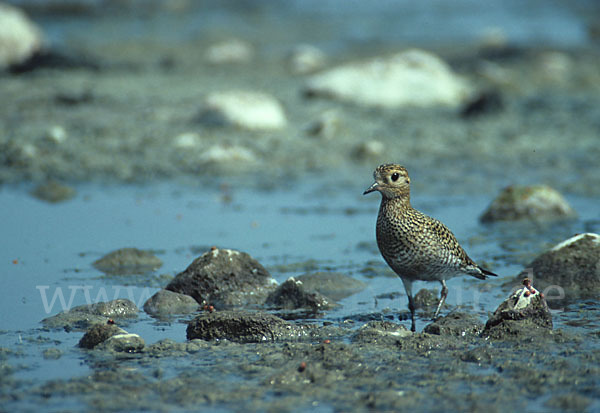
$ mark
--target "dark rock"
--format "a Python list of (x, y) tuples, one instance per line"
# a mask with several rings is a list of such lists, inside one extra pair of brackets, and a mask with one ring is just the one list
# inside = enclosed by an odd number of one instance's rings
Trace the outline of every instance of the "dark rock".
[(45, 319), (41, 322), (48, 328), (63, 328), (68, 331), (73, 330), (84, 330), (95, 324), (105, 324), (109, 318), (115, 318), (120, 319), (137, 317), (139, 310), (132, 301), (125, 299), (117, 299), (112, 301), (78, 306)]
[(198, 310), (199, 305), (197, 301), (190, 296), (163, 289), (159, 291), (146, 301), (143, 307), (144, 311), (149, 314), (155, 316), (163, 316), (175, 314), (188, 314)]
[(95, 268), (107, 274), (115, 275), (138, 274), (143, 274), (157, 269), (162, 265), (162, 261), (149, 251), (140, 250), (135, 248), (122, 248), (112, 252), (97, 260), (92, 264)]
[(265, 304), (279, 309), (285, 309), (290, 310), (303, 308), (304, 309), (309, 309), (313, 311), (320, 311), (330, 309), (336, 305), (326, 297), (315, 291), (308, 291), (301, 281), (296, 280), (292, 277), (287, 280), (274, 291), (269, 294), (266, 300)]
[(90, 327), (88, 330), (80, 340), (78, 346), (82, 348), (91, 349), (95, 347), (99, 344), (105, 341), (111, 337), (120, 334), (127, 334), (127, 332), (114, 324), (106, 323), (101, 324), (96, 324)]
[(263, 304), (269, 292), (275, 289), (276, 284), (266, 269), (248, 254), (234, 250), (214, 248), (193, 261), (187, 269), (180, 273), (167, 285), (166, 289), (191, 296), (200, 304), (212, 304), (218, 309)]
[(305, 289), (311, 291), (316, 291), (327, 297), (337, 301), (361, 291), (366, 287), (366, 283), (341, 273), (333, 272), (315, 272), (313, 273), (307, 273), (296, 277), (296, 281), (301, 281)]
[(527, 276), (534, 279), (537, 287), (545, 296), (551, 308), (558, 308), (574, 300), (582, 298), (597, 298), (600, 294), (600, 235), (592, 233), (585, 233), (577, 235), (558, 244), (548, 251), (540, 255), (527, 265), (526, 269), (517, 276), (515, 280), (517, 282)]
[(19, 75), (41, 69), (79, 69), (98, 70), (102, 67), (95, 59), (90, 56), (78, 56), (58, 50), (42, 50), (34, 54), (24, 61), (10, 66), (9, 70), (11, 74)]
[(73, 198), (75, 195), (75, 190), (67, 186), (65, 186), (53, 180), (50, 180), (45, 183), (38, 186), (30, 193), (38, 199), (52, 203), (56, 203), (64, 201)]
[(551, 330), (553, 326), (551, 314), (543, 295), (532, 287), (526, 286), (514, 292), (498, 307), (494, 313), (488, 320), (482, 333), (483, 337), (488, 337), (500, 339), (536, 334)]
[(144, 341), (138, 334), (124, 333), (117, 334), (110, 337), (98, 345), (96, 349), (120, 353), (137, 353), (142, 351), (146, 345)]
[(402, 325), (387, 321), (371, 321), (359, 328), (352, 338), (353, 343), (374, 344), (390, 344), (395, 345), (400, 338), (412, 336), (413, 334)]
[(205, 313), (198, 316), (189, 323), (187, 329), (187, 339), (218, 340), (226, 340), (245, 343), (290, 340), (295, 340), (307, 334), (305, 330), (271, 314), (260, 312), (230, 311), (219, 311), (211, 313)]
[(451, 313), (438, 319), (424, 328), (424, 332), (429, 334), (457, 336), (461, 337), (479, 335), (483, 329), (483, 325), (476, 316), (464, 313)]
[(494, 90), (490, 91), (485, 91), (477, 95), (463, 106), (461, 113), (461, 117), (466, 118), (470, 118), (481, 115), (497, 112), (503, 109), (504, 105), (501, 94), (497, 91)]
[(496, 199), (490, 205), (480, 218), (480, 222), (512, 221), (524, 219), (540, 220), (566, 219), (575, 217), (576, 213), (562, 196), (562, 195), (555, 190), (545, 185), (533, 185), (531, 186), (510, 186), (504, 189)]

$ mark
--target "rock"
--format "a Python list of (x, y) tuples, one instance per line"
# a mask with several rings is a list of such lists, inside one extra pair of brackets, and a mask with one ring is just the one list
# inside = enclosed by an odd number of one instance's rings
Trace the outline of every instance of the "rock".
[(486, 347), (476, 347), (469, 350), (462, 354), (460, 357), (462, 361), (476, 363), (480, 365), (483, 364), (487, 364), (491, 363), (492, 359), (492, 355), (490, 354), (490, 350)]
[(48, 328), (63, 328), (69, 331), (73, 329), (80, 330), (84, 330), (95, 324), (106, 324), (109, 318), (115, 318), (120, 319), (137, 317), (139, 310), (133, 302), (127, 299), (118, 299), (107, 302), (102, 302), (93, 304), (77, 306), (67, 311), (62, 312), (54, 316), (42, 320), (42, 323)]
[(496, 199), (490, 205), (480, 218), (480, 222), (511, 221), (524, 219), (539, 220), (543, 220), (573, 218), (577, 215), (560, 193), (545, 185), (534, 185), (532, 186), (510, 186), (504, 189)]
[(195, 132), (186, 132), (176, 136), (173, 140), (173, 145), (177, 148), (183, 150), (187, 150), (197, 148), (201, 145), (201, 138), (199, 134)]
[(421, 289), (415, 294), (414, 299), (415, 309), (422, 309), (431, 311), (435, 311), (439, 302), (439, 294), (437, 291), (430, 289)]
[(229, 39), (212, 45), (208, 47), (205, 53), (205, 57), (208, 62), (212, 64), (223, 64), (244, 63), (249, 61), (252, 59), (254, 52), (252, 46), (248, 43), (239, 39)]
[(437, 56), (419, 49), (410, 49), (387, 57), (377, 57), (364, 62), (345, 64), (312, 76), (308, 81), (304, 91), (307, 96), (325, 96), (359, 105), (392, 108), (407, 106), (429, 107), (435, 105), (458, 106), (470, 95), (470, 89), (464, 80), (455, 75), (448, 65)]
[(229, 166), (232, 163), (255, 163), (257, 160), (254, 154), (251, 150), (239, 145), (229, 145), (217, 144), (210, 147), (203, 151), (199, 158), (199, 160), (205, 163), (222, 164)]
[(143, 307), (144, 311), (149, 314), (155, 316), (163, 316), (177, 314), (188, 314), (197, 311), (199, 306), (195, 299), (190, 296), (163, 289), (154, 294), (152, 297), (147, 300)]
[(500, 111), (505, 107), (500, 92), (493, 90), (482, 92), (475, 96), (465, 104), (461, 110), (461, 117), (466, 118), (470, 118), (485, 114), (496, 113)]
[(73, 188), (63, 185), (53, 180), (50, 180), (45, 183), (38, 185), (31, 193), (35, 198), (48, 202), (52, 203), (56, 203), (68, 200), (74, 197), (76, 192)]
[(305, 289), (319, 292), (323, 295), (337, 301), (361, 291), (366, 287), (366, 283), (341, 273), (333, 272), (315, 272), (313, 273), (307, 273), (296, 277), (296, 280), (301, 281)]
[(150, 355), (153, 357), (162, 357), (185, 356), (196, 353), (209, 347), (211, 347), (211, 344), (199, 339), (195, 339), (181, 343), (176, 342), (170, 339), (163, 339), (145, 348), (145, 353)]
[(265, 93), (239, 90), (231, 90), (233, 91), (216, 92), (209, 94), (205, 99), (200, 117), (200, 121), (210, 126), (232, 126), (248, 130), (276, 130), (284, 128), (287, 124), (287, 120), (282, 106), (274, 97)]
[(338, 133), (340, 128), (341, 122), (339, 113), (335, 110), (327, 110), (322, 113), (311, 123), (307, 126), (305, 130), (308, 135), (318, 137), (329, 140), (335, 137)]
[(600, 235), (593, 233), (583, 233), (570, 238), (558, 244), (548, 251), (540, 255), (527, 265), (525, 270), (516, 277), (515, 282), (527, 276), (533, 278), (538, 288), (545, 296), (551, 308), (558, 308), (571, 301), (583, 298), (597, 298), (600, 294)]
[(166, 289), (191, 296), (200, 304), (211, 304), (218, 309), (263, 304), (268, 294), (275, 289), (276, 283), (267, 270), (247, 253), (226, 249), (213, 248), (193, 261), (186, 270), (180, 273), (167, 285)]
[(302, 75), (314, 72), (322, 68), (326, 62), (326, 56), (321, 50), (314, 46), (305, 44), (295, 46), (287, 58), (287, 64), (290, 71), (292, 74)]
[(44, 350), (42, 354), (43, 354), (43, 358), (47, 360), (55, 360), (60, 359), (63, 353), (59, 348), (49, 348)]
[(137, 353), (142, 351), (145, 346), (145, 342), (139, 335), (130, 333), (124, 333), (120, 334), (117, 334), (110, 337), (98, 345), (96, 348), (100, 350), (122, 353), (120, 352), (128, 353)]
[(353, 335), (352, 340), (354, 343), (369, 344), (394, 344), (401, 338), (412, 336), (412, 332), (408, 330), (402, 325), (387, 321), (371, 321), (360, 327), (358, 331)]
[(552, 321), (552, 317), (546, 301), (541, 293), (531, 286), (531, 281), (528, 279), (523, 280), (524, 287), (517, 290), (508, 297), (496, 310), (488, 320), (482, 333), (483, 337), (491, 337), (497, 339), (516, 337), (523, 335), (529, 336), (541, 332), (542, 334), (546, 331), (551, 330), (553, 326)]
[(162, 261), (149, 251), (141, 250), (134, 248), (121, 248), (110, 253), (92, 263), (95, 268), (107, 274), (116, 275), (122, 275), (143, 274), (157, 269), (162, 265)]
[(44, 319), (40, 322), (47, 328), (52, 329), (65, 329), (66, 331), (77, 330), (85, 330), (95, 324), (102, 324), (107, 322), (109, 318), (85, 312), (72, 311), (62, 312), (53, 316)]
[(290, 340), (296, 340), (306, 335), (305, 330), (271, 314), (259, 312), (219, 311), (211, 313), (204, 313), (191, 320), (187, 328), (187, 339), (217, 340), (226, 340), (245, 343)]
[(0, 71), (13, 65), (17, 65), (23, 63), (41, 50), (43, 45), (43, 40), (41, 31), (20, 9), (0, 2)]
[(62, 126), (58, 125), (53, 125), (46, 130), (45, 138), (47, 141), (56, 145), (59, 145), (65, 142), (68, 136), (67, 132)]
[(282, 284), (274, 291), (269, 294), (266, 300), (265, 304), (278, 309), (294, 310), (295, 309), (309, 309), (313, 311), (323, 311), (334, 307), (335, 303), (318, 292), (309, 290), (305, 288), (302, 282), (291, 277)]
[(455, 312), (439, 318), (425, 327), (423, 331), (430, 334), (449, 336), (457, 336), (461, 337), (468, 336), (475, 336), (480, 334), (483, 329), (483, 325), (476, 316), (469, 314)]
[(127, 334), (127, 332), (119, 327), (113, 323), (99, 323), (91, 326), (88, 330), (79, 341), (78, 346), (82, 348), (91, 349), (95, 347), (99, 344), (105, 341), (111, 337), (120, 334)]
[(380, 158), (385, 153), (386, 149), (385, 144), (380, 141), (376, 140), (372, 140), (360, 143), (353, 149), (352, 154), (353, 157), (358, 160), (370, 160), (376, 158)]
[(74, 311), (80, 308), (85, 309), (92, 313), (113, 318), (134, 318), (138, 316), (139, 310), (135, 304), (130, 299), (116, 299), (106, 302), (100, 302), (86, 306), (76, 307), (70, 311)]

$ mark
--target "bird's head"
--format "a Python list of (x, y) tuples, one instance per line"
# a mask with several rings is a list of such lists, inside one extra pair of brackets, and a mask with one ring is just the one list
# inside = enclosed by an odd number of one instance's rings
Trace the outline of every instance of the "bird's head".
[(390, 199), (397, 198), (404, 198), (408, 200), (410, 196), (410, 179), (407, 171), (403, 166), (396, 164), (383, 164), (376, 168), (373, 174), (375, 182), (362, 194), (364, 195), (376, 191), (380, 192), (384, 198)]

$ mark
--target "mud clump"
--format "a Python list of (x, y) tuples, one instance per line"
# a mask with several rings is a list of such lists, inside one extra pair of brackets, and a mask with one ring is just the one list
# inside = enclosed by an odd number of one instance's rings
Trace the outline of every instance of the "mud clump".
[(315, 312), (327, 310), (337, 306), (334, 302), (318, 292), (308, 290), (304, 287), (303, 282), (291, 277), (282, 284), (274, 291), (270, 293), (266, 300), (266, 305), (279, 309), (291, 310), (300, 309), (307, 309)]
[(192, 313), (198, 309), (199, 307), (198, 303), (190, 296), (163, 289), (159, 291), (146, 301), (143, 307), (144, 311), (148, 314), (159, 317), (177, 314), (187, 314)]
[(307, 334), (306, 330), (300, 326), (297, 326), (271, 314), (260, 312), (232, 311), (220, 311), (198, 315), (187, 325), (187, 340), (200, 339), (208, 341), (225, 339), (231, 341), (245, 343), (251, 343), (270, 342), (286, 340), (297, 340)]
[(551, 313), (542, 293), (533, 288), (529, 279), (525, 279), (523, 283), (525, 286), (511, 294), (496, 310), (488, 320), (482, 333), (483, 337), (489, 337), (497, 339), (503, 339), (534, 335), (544, 334), (552, 330), (553, 326)]
[(457, 336), (461, 337), (468, 336), (476, 336), (480, 334), (483, 329), (483, 325), (475, 315), (463, 313), (453, 313), (439, 318), (432, 323), (426, 326), (423, 331), (429, 334), (448, 336)]
[(82, 348), (91, 349), (113, 336), (121, 334), (126, 334), (127, 332), (119, 327), (113, 323), (106, 323), (92, 325), (79, 341), (78, 346)]
[(96, 323), (105, 324), (110, 318), (121, 319), (130, 319), (138, 316), (139, 310), (135, 304), (130, 300), (126, 299), (117, 299), (111, 301), (92, 304), (77, 306), (68, 311), (64, 311), (55, 315), (42, 320), (45, 327), (50, 328), (63, 328), (68, 331), (75, 330), (85, 330)]
[(162, 261), (149, 251), (140, 250), (136, 248), (121, 248), (110, 253), (95, 261), (92, 265), (97, 269), (107, 274), (114, 275), (124, 275), (143, 274), (157, 269), (162, 266)]

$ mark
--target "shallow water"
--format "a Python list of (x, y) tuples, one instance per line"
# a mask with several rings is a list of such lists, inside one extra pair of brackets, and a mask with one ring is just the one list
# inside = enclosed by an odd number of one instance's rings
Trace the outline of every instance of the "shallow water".
[[(39, 321), (75, 305), (128, 297), (141, 308), (144, 301), (213, 245), (247, 252), (264, 265), (278, 282), (311, 271), (338, 271), (366, 282), (366, 289), (340, 301), (340, 307), (303, 321), (357, 329), (368, 321), (384, 319), (408, 325), (404, 286), (378, 255), (374, 231), (379, 195), (362, 196), (376, 164), (393, 161), (406, 164), (412, 175), (413, 205), (447, 224), (473, 259), (501, 276), (483, 281), (458, 277), (450, 281), (447, 313), (464, 310), (484, 322), (511, 290), (505, 284), (539, 253), (579, 232), (600, 232), (597, 127), (598, 111), (597, 52), (583, 49), (594, 42), (587, 34), (593, 2), (570, 5), (535, 0), (488, 3), (464, 0), (448, 8), (445, 2), (353, 2), (342, 10), (338, 1), (256, 2), (215, 3), (181, 12), (131, 8), (121, 14), (92, 4), (91, 12), (65, 16), (37, 14), (51, 44), (74, 55), (90, 53), (102, 69), (45, 69), (19, 76), (2, 75), (0, 89), (12, 104), (0, 107), (0, 147), (18, 154), (2, 160), (0, 196), (0, 272), (4, 286), (0, 298), (0, 410), (182, 410), (206, 407), (213, 411), (248, 410), (327, 411), (398, 409), (392, 398), (406, 397), (405, 409), (440, 410), (443, 402), (457, 410), (503, 411), (508, 403), (524, 411), (599, 410), (600, 301), (586, 300), (553, 311), (556, 343), (434, 342), (420, 335), (395, 348), (354, 345), (344, 336), (329, 361), (321, 343), (245, 345), (219, 343), (179, 357), (114, 356), (75, 347), (83, 333), (43, 330)], [(300, 98), (303, 80), (284, 69), (285, 54), (298, 43), (312, 43), (327, 53), (331, 64), (420, 45), (445, 54), (471, 81), (481, 81), (480, 64), (488, 64), (504, 76), (494, 85), (506, 99), (505, 110), (472, 120), (461, 119), (453, 109), (374, 110), (325, 100), (307, 101)], [(194, 122), (204, 92), (232, 87), (262, 89), (283, 102), (290, 122), (286, 130), (259, 134), (233, 129), (214, 130)], [(579, 215), (573, 222), (548, 224), (480, 225), (477, 218), (504, 185), (546, 182), (561, 190)], [(91, 262), (116, 249), (129, 246), (152, 250), (163, 262), (161, 269), (139, 276), (106, 276), (94, 268)], [(251, 42), (257, 54), (251, 63), (214, 68), (203, 60), (202, 50), (212, 42), (236, 36)], [(159, 322), (140, 311), (139, 318), (122, 325), (150, 345), (165, 338), (184, 343), (187, 316)], [(251, 148), (257, 161), (232, 171), (229, 165), (204, 165), (197, 160), (202, 150), (223, 142)], [(31, 196), (32, 183), (56, 178), (76, 188), (77, 196), (69, 201), (50, 205)], [(484, 62), (476, 46), (499, 27), (509, 47), (524, 47), (512, 57)], [(331, 139), (306, 136), (305, 128), (320, 113), (333, 107), (341, 113), (341, 130)], [(295, 383), (284, 371), (309, 355), (323, 350), (325, 368), (313, 374), (312, 384)], [(557, 49), (559, 63), (566, 61), (566, 72), (537, 84), (540, 56)], [(201, 137), (200, 147), (188, 152), (173, 147), (174, 136), (192, 131)], [(462, 348), (490, 350), (491, 364), (461, 362)], [(355, 147), (374, 138), (386, 145), (386, 153), (355, 157)], [(48, 128), (56, 124), (65, 128), (68, 139), (62, 143), (48, 141)], [(56, 348), (63, 352), (59, 359), (44, 358), (43, 351)], [(197, 400), (185, 389), (212, 389)], [(415, 292), (424, 287), (439, 290), (438, 284), (416, 283)], [(338, 360), (355, 358), (366, 370)], [(68, 98), (80, 103), (59, 105), (59, 96)], [(549, 407), (546, 403), (556, 395), (563, 397)], [(430, 321), (419, 317), (418, 331)]]
[[(406, 315), (406, 299), (401, 282), (384, 264), (374, 243), (374, 224), (380, 196), (362, 197), (361, 190), (365, 185), (332, 190), (323, 196), (323, 182), (308, 180), (287, 190), (223, 189), (182, 186), (172, 183), (144, 186), (101, 187), (93, 185), (79, 185), (76, 199), (55, 205), (36, 200), (23, 188), (6, 188), (0, 192), (4, 227), (0, 262), (5, 294), (1, 302), (0, 346), (16, 353), (4, 363), (9, 364), (14, 379), (21, 381), (20, 387), (39, 386), (54, 380), (81, 377), (98, 370), (96, 364), (82, 361), (90, 356), (75, 347), (82, 333), (42, 330), (39, 323), (41, 319), (77, 305), (117, 298), (129, 298), (141, 307), (146, 299), (169, 281), (160, 274), (172, 276), (183, 269), (196, 257), (213, 245), (246, 251), (262, 263), (279, 282), (307, 271), (339, 271), (366, 282), (367, 289), (340, 301), (341, 307), (318, 316), (314, 321), (339, 323), (346, 319), (357, 320), (357, 326), (371, 319), (396, 319)], [(437, 196), (429, 194), (414, 200), (415, 206), (445, 222), (455, 233), (472, 257), (491, 266), (501, 277), (484, 281), (456, 278), (449, 282), (448, 312), (462, 308), (479, 315), (483, 323), (508, 293), (501, 285), (522, 268), (510, 262), (511, 253), (504, 249), (494, 228), (478, 224), (477, 218), (489, 201), (486, 197)], [(159, 270), (144, 276), (108, 277), (92, 267), (91, 263), (109, 251), (128, 246), (154, 250), (164, 264)], [(160, 322), (141, 312), (138, 319), (124, 324), (124, 329), (141, 335), (148, 345), (166, 338), (181, 342), (185, 341), (186, 318)], [(568, 312), (554, 311), (555, 328), (583, 332), (597, 330), (599, 321), (598, 302)], [(580, 214), (579, 220), (567, 226), (555, 227), (552, 237), (559, 241), (585, 225), (595, 215), (595, 199), (573, 198), (572, 202)], [(196, 360), (191, 368), (177, 358), (161, 359), (161, 377), (166, 379), (183, 373), (189, 368), (214, 370), (216, 362), (208, 356), (203, 362)], [(56, 347), (64, 352), (58, 361), (42, 357), (43, 350)], [(29, 402), (25, 399), (9, 404), (15, 408), (27, 408)], [(415, 292), (422, 287), (439, 289), (437, 284), (417, 283)], [(239, 375), (214, 379), (239, 382)], [(86, 406), (74, 396), (72, 408)], [(428, 321), (419, 318), (417, 327), (420, 331)], [(589, 343), (589, 349), (599, 349), (597, 340)], [(581, 319), (581, 311), (587, 311), (587, 319)]]

